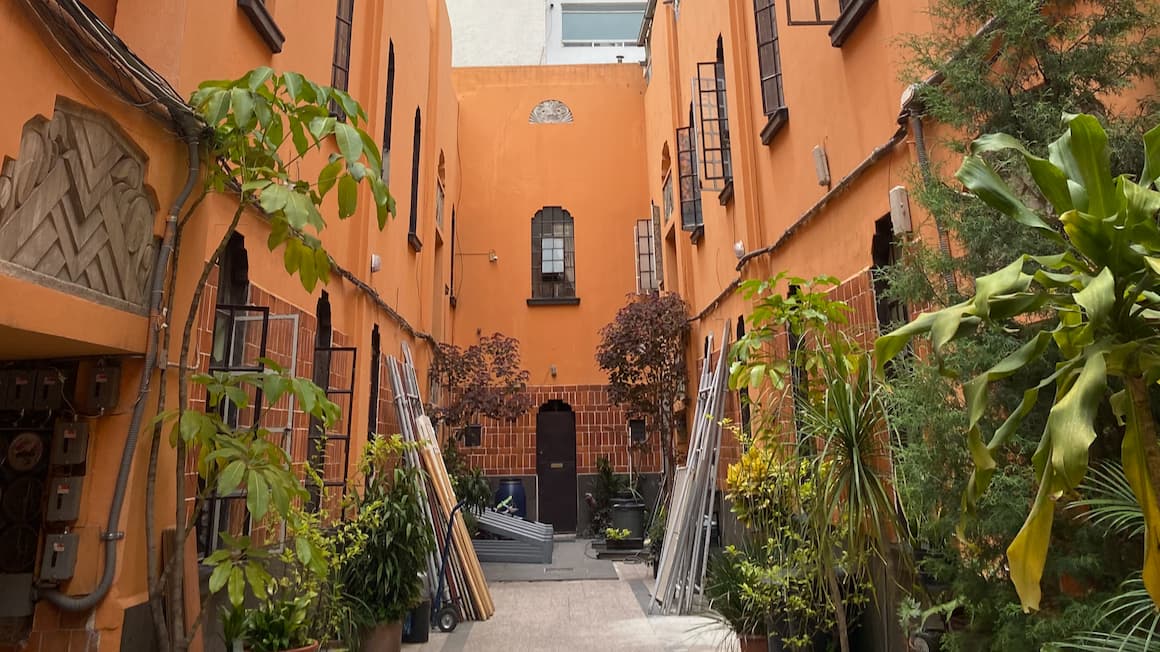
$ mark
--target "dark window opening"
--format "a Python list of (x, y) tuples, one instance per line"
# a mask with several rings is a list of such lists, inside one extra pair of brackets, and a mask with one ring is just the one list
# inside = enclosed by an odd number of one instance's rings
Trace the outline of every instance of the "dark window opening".
[(417, 252), (423, 247), (418, 235), (418, 212), (419, 192), (421, 172), (420, 168), (421, 158), (421, 111), (417, 108), (415, 114), (414, 124), (412, 172), (408, 236), (408, 241), (413, 250)]
[[(751, 402), (748, 387), (743, 385), (739, 391), (739, 405), (740, 427), (742, 432), (747, 440), (752, 436), (751, 427)], [(736, 333), (737, 341), (741, 341), (744, 337), (746, 333), (744, 317), (740, 315), (737, 320)], [(743, 452), (747, 451), (747, 446), (743, 446)]]
[(464, 447), (478, 447), (482, 445), (482, 437), (483, 427), (479, 424), (473, 424), (464, 427), (462, 431), (462, 439)]
[(377, 324), (372, 327), (371, 342), (370, 369), (370, 384), (368, 418), (368, 434), (367, 441), (371, 441), (378, 436), (379, 407), (381, 388), (381, 366), (382, 362), (381, 347), (381, 338), (379, 328)]
[(638, 445), (644, 443), (647, 438), (646, 422), (644, 418), (634, 418), (628, 420), (627, 425), (630, 443)]
[[(332, 75), (331, 86), (338, 90), (345, 91), (349, 90), (350, 74), (351, 46), (353, 27), (354, 0), (337, 0), (335, 36), (332, 63)], [(342, 107), (333, 102), (330, 108), (332, 113), (341, 121), (345, 121), (346, 115)]]
[[(331, 308), (328, 294), (324, 289), (316, 305), (316, 326), (314, 348), (312, 382), (325, 391), (330, 385), (330, 380), (332, 358), (330, 349), (332, 345), (333, 333), (331, 318)], [(326, 430), (323, 422), (312, 416), (310, 420), (308, 438), (309, 443), (307, 462), (320, 476), (325, 477), (326, 449)], [(313, 512), (321, 508), (320, 488), (314, 483), (310, 483), (310, 505)]]
[(382, 147), (382, 178), (384, 182), (389, 181), (389, 163), (391, 147), (394, 103), (395, 71), (395, 55), (393, 41), (389, 41), (388, 59), (384, 119), (384, 125)]
[(575, 275), (574, 221), (569, 212), (556, 205), (538, 211), (532, 221), (532, 299), (572, 298), (576, 296)]
[[(804, 364), (804, 334), (796, 332), (787, 325), (787, 333), (790, 367), (791, 389), (793, 400), (795, 430), (797, 434), (797, 441), (799, 446), (806, 444), (802, 438), (804, 427), (804, 415), (809, 397), (809, 379), (807, 370)], [(788, 296), (792, 298), (800, 293), (800, 287), (796, 285), (791, 285), (788, 290)]]
[(872, 240), (871, 250), (873, 265), (872, 271), (875, 296), (877, 321), (881, 332), (887, 332), (909, 321), (909, 315), (905, 303), (889, 297), (889, 280), (887, 276), (887, 269), (901, 262), (901, 250), (896, 240), (890, 215), (887, 215), (875, 221), (875, 233)]

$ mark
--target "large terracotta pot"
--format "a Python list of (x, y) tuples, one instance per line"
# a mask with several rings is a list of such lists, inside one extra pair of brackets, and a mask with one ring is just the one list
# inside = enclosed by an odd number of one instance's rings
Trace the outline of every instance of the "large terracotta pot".
[(402, 640), (403, 624), (401, 620), (393, 623), (380, 624), (371, 629), (364, 637), (361, 648), (362, 652), (400, 652), (402, 647)]
[(741, 652), (767, 652), (768, 648), (768, 638), (765, 636), (757, 636), (750, 635), (739, 637), (740, 647)]

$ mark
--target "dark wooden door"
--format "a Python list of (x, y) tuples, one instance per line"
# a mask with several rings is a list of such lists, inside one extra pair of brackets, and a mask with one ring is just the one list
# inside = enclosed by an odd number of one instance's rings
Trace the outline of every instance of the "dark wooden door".
[(568, 411), (540, 411), (537, 415), (537, 430), (538, 520), (553, 525), (557, 532), (575, 532), (577, 523), (576, 443), (575, 412)]

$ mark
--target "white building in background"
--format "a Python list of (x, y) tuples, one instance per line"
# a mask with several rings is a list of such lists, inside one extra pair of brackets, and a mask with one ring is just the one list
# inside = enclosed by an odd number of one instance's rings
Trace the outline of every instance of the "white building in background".
[(647, 2), (612, 2), (602, 0), (446, 0), (452, 27), (453, 65), (457, 67), (614, 63), (639, 63), (645, 60), (645, 51), (637, 42)]

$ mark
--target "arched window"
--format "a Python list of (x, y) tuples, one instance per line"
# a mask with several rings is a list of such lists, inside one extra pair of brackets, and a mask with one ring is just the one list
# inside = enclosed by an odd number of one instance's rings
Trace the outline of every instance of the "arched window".
[[(548, 206), (537, 212), (532, 221), (532, 299), (572, 299), (576, 298), (575, 283), (575, 256), (573, 219), (569, 212), (558, 206)], [(564, 301), (564, 303), (576, 303), (576, 301)], [(560, 303), (560, 301), (546, 301), (550, 303)]]

